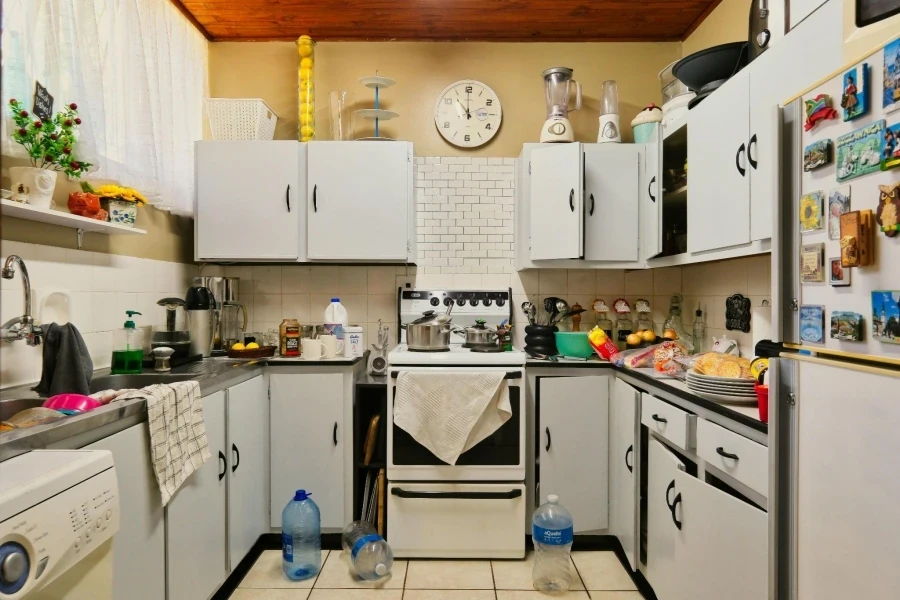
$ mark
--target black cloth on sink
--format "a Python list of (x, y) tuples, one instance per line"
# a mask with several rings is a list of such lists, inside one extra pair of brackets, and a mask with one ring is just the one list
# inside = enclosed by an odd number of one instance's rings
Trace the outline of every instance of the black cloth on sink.
[(60, 326), (56, 322), (42, 327), (44, 335), (42, 373), (40, 383), (33, 389), (43, 396), (52, 396), (65, 393), (89, 395), (93, 368), (92, 360), (82, 336), (76, 327), (70, 323)]

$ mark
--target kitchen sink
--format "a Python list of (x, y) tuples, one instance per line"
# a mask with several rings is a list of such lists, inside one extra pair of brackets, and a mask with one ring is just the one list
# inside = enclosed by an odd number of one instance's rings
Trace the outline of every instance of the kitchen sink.
[(93, 378), (90, 385), (90, 392), (96, 392), (111, 389), (115, 390), (128, 389), (139, 389), (150, 385), (159, 384), (171, 383), (191, 380), (197, 377), (193, 374), (179, 374), (144, 373), (140, 374), (129, 374), (107, 375)]
[(0, 421), (4, 421), (24, 410), (31, 408), (41, 407), (45, 399), (43, 398), (27, 398), (23, 399), (14, 399), (0, 400)]

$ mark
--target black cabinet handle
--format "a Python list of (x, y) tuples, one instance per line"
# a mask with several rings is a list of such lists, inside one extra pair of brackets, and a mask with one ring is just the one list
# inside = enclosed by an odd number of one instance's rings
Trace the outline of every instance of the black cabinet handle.
[(681, 493), (678, 493), (675, 498), (671, 506), (671, 511), (672, 519), (676, 527), (680, 530), (682, 529), (682, 521), (678, 520), (676, 516), (676, 508), (678, 504), (682, 502), (682, 497)]
[(317, 185), (315, 185), (314, 184), (312, 201), (313, 201), (314, 212), (317, 212)]
[(757, 135), (753, 134), (749, 141), (747, 152), (747, 157), (750, 165), (755, 171), (758, 165), (757, 161), (753, 157), (753, 149), (757, 142)]
[(633, 467), (628, 461), (628, 457), (633, 451), (633, 445), (630, 445), (626, 451), (625, 457), (625, 464), (629, 471), (633, 473)]
[(222, 469), (218, 476), (218, 480), (221, 481), (225, 476), (227, 472), (227, 461), (226, 457), (221, 450), (218, 453), (218, 457), (222, 464)]
[(736, 154), (735, 159), (736, 167), (741, 176), (745, 176), (746, 171), (743, 166), (742, 168), (740, 158), (741, 154), (745, 153), (746, 145), (742, 143), (739, 148)]
[(334, 446), (337, 446), (338, 442), (337, 437), (338, 423), (336, 422), (334, 423), (333, 434), (333, 440)]
[(736, 461), (740, 459), (736, 454), (730, 453), (725, 451), (723, 447), (716, 447), (716, 453), (725, 458), (728, 458)]
[(669, 496), (670, 492), (674, 490), (675, 486), (675, 482), (673, 479), (667, 487), (665, 495), (665, 500), (667, 507), (671, 510), (675, 504), (669, 502)]
[(595, 206), (594, 194), (590, 194), (590, 199), (591, 203), (589, 212), (589, 216), (592, 216), (594, 212)]
[(667, 424), (667, 419), (658, 416), (658, 414), (653, 414), (651, 417), (654, 421), (665, 424)]
[(233, 456), (235, 456), (235, 462), (232, 467), (232, 472), (236, 471), (239, 465), (240, 461), (240, 455), (239, 450), (235, 444), (232, 444), (232, 448)]
[(648, 185), (648, 196), (650, 197), (651, 201), (655, 202), (656, 201), (656, 197), (652, 194), (651, 190), (656, 181), (656, 176), (654, 175), (651, 179)]
[(569, 199), (569, 203), (571, 212), (574, 212), (575, 208), (574, 203), (574, 189), (571, 189), (570, 192)]
[(290, 214), (291, 211), (290, 198), (290, 184), (288, 184), (286, 190), (286, 198), (287, 210)]
[(518, 489), (514, 489), (504, 492), (420, 492), (407, 490), (397, 487), (391, 487), (391, 495), (403, 498), (444, 499), (514, 499), (522, 496), (522, 490)]
[(548, 426), (545, 430), (547, 438), (547, 443), (545, 447), (545, 451), (549, 452), (549, 451), (551, 447), (551, 436), (550, 431)]

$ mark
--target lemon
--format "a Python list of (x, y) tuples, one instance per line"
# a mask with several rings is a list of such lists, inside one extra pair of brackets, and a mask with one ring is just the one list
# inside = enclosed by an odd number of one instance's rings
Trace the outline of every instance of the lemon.
[(300, 115), (305, 113), (309, 114), (313, 114), (315, 109), (314, 103), (305, 103), (300, 104)]
[(301, 136), (304, 138), (308, 138), (312, 136), (314, 132), (314, 128), (308, 125), (304, 125), (300, 127)]
[(301, 67), (299, 71), (299, 73), (301, 80), (306, 80), (306, 81), (310, 80), (312, 73), (311, 69), (307, 68), (303, 68)]
[(300, 85), (300, 90), (303, 91), (308, 91), (313, 89), (314, 85), (312, 80), (301, 80)]
[(300, 64), (301, 68), (307, 68), (312, 69), (313, 65), (313, 59), (309, 57), (305, 57), (301, 59)]
[(307, 136), (303, 136), (305, 137), (301, 137), (301, 142), (309, 142), (310, 140), (311, 139)]
[(231, 349), (234, 350), (245, 350), (246, 348), (244, 344), (240, 342), (238, 342), (233, 345)]
[(301, 125), (310, 125), (313, 120), (313, 115), (306, 113), (301, 113), (299, 117), (299, 118)]
[(313, 53), (313, 49), (311, 44), (305, 44), (301, 43), (298, 48), (299, 54), (302, 58), (310, 57)]
[(299, 40), (304, 41), (310, 42), (312, 38), (308, 35), (301, 35), (300, 37), (299, 35)]
[(252, 342), (248, 344), (247, 343), (246, 348), (248, 350), (259, 349), (259, 344), (255, 342)]

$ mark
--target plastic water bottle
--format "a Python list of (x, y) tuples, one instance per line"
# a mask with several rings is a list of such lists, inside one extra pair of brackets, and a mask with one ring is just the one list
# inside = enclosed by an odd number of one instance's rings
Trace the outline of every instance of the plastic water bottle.
[(336, 336), (338, 340), (343, 340), (343, 330), (348, 324), (348, 314), (345, 308), (340, 302), (339, 298), (332, 298), (331, 302), (324, 312), (324, 332), (327, 334), (332, 334)]
[(377, 534), (373, 526), (368, 521), (355, 521), (346, 527), (342, 535), (342, 548), (350, 553), (350, 559), (353, 569), (362, 580), (375, 580), (388, 575), (391, 571), (393, 560), (393, 554), (391, 548), (383, 538)]
[(321, 541), (320, 512), (318, 507), (310, 497), (311, 493), (301, 489), (296, 491), (294, 498), (287, 504), (282, 514), (282, 539), (283, 571), (290, 580), (303, 580), (315, 576), (321, 568)]
[(535, 558), (533, 570), (533, 586), (540, 591), (555, 593), (566, 592), (571, 588), (572, 572), (570, 564), (570, 555), (573, 539), (573, 520), (571, 515), (558, 501), (558, 495), (548, 495), (548, 501), (537, 509), (533, 516), (533, 541), (535, 549)]

